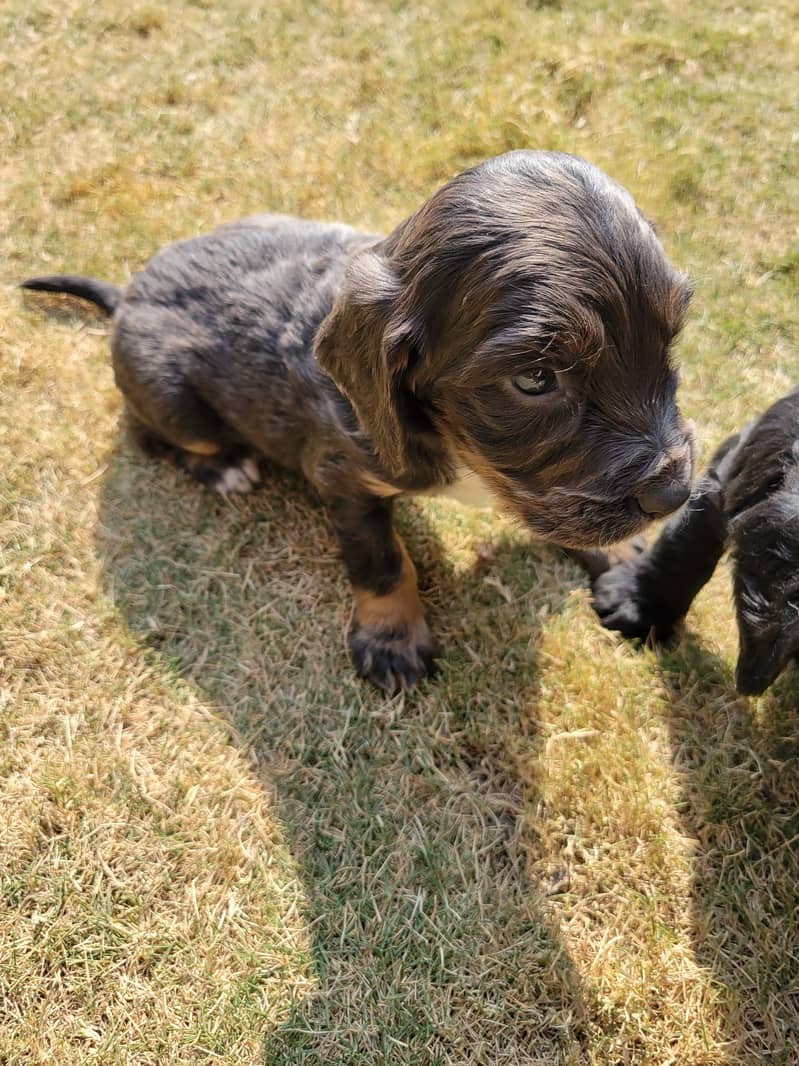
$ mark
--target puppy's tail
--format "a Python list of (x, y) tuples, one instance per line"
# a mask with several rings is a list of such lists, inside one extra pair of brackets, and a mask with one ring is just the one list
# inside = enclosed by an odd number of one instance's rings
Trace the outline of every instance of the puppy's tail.
[(20, 287), (31, 290), (68, 294), (93, 302), (108, 314), (112, 315), (120, 302), (123, 292), (121, 288), (99, 280), (88, 277), (68, 275), (47, 275), (28, 279), (22, 282)]

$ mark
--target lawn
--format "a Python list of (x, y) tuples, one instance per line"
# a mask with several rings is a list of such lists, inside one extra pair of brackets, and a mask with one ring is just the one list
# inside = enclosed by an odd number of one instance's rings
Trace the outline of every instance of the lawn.
[(275, 469), (258, 495), (228, 503), (142, 456), (125, 439), (108, 359), (108, 322), (79, 303), (21, 295), (15, 283), (34, 273), (72, 271), (124, 282), (160, 245), (254, 211), (283, 211), (387, 231), (457, 170), (512, 147), (555, 148), (582, 154), (628, 186), (657, 226), (671, 259), (697, 281), (692, 313), (679, 346), (683, 411), (696, 422), (705, 459), (718, 442), (798, 381), (799, 20), (794, 3), (453, 0), (450, 4), (355, 0), (334, 2), (5, 0), (0, 7), (0, 507), (0, 1061), (3, 1065), (344, 1064), (604, 1066), (794, 1066), (799, 1056), (799, 673), (793, 666), (764, 697), (743, 699), (732, 688), (737, 639), (724, 567), (692, 608), (683, 642), (669, 651), (638, 650), (597, 627), (583, 575), (554, 549), (532, 543), (509, 518), (441, 500), (404, 502), (400, 518), (435, 632), (446, 650), (437, 679), (393, 701), (353, 678), (345, 643), (351, 600), (328, 522), (307, 486)]

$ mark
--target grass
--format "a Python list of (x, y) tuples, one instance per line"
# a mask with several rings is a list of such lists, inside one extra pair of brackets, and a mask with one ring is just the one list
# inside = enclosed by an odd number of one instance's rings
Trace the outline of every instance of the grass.
[(574, 150), (626, 183), (658, 226), (672, 259), (698, 281), (692, 316), (680, 345), (683, 410), (697, 422), (705, 452), (797, 381), (796, 68), (798, 21), (792, 4), (712, 0), (699, 11), (669, 0), (636, 4), (455, 0), (447, 6), (346, 0), (337, 3), (157, 2), (6, 0), (0, 12), (0, 171), (2, 474), (0, 713), (0, 1063), (15, 1064), (351, 1063), (732, 1066), (796, 1063), (799, 1053), (799, 681), (793, 669), (759, 700), (736, 697), (731, 678), (737, 645), (725, 571), (702, 593), (676, 650), (641, 653), (597, 629), (581, 575), (549, 548), (531, 545), (507, 518), (438, 501), (408, 502), (402, 530), (418, 564), (433, 627), (447, 650), (437, 681), (391, 701), (352, 679), (344, 642), (350, 601), (328, 524), (305, 487), (277, 470), (257, 498), (225, 504), (137, 454), (121, 436), (104, 320), (70, 303), (22, 298), (14, 283), (31, 272), (73, 270), (124, 281), (160, 245), (252, 211), (279, 210), (388, 230), (450, 174), (489, 155), (520, 145)]

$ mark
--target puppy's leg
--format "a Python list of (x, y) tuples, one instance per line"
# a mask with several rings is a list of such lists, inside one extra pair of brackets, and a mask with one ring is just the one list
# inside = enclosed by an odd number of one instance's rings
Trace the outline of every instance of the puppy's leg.
[(246, 494), (253, 490), (261, 480), (261, 476), (258, 462), (253, 453), (246, 448), (240, 447), (221, 449), (214, 453), (207, 451), (207, 441), (192, 442), (187, 448), (175, 448), (174, 462), (196, 480), (222, 495), (237, 494)]
[(413, 684), (433, 670), (436, 651), (424, 615), (417, 587), (415, 567), (393, 526), (392, 500), (358, 493), (354, 496), (332, 496), (327, 492), (326, 502), (339, 539), (343, 557), (353, 588), (355, 600), (355, 617), (350, 639), (350, 647), (357, 672), (392, 694)]
[(700, 481), (697, 491), (681, 511), (666, 526), (661, 535), (650, 550), (599, 575), (593, 582), (593, 603), (603, 627), (621, 632), (624, 636), (646, 639), (651, 635), (657, 640), (667, 640), (672, 634), (676, 624), (685, 614), (696, 595), (711, 576), (725, 548), (726, 528), (721, 483), (712, 472)]
[(148, 456), (169, 460), (199, 482), (224, 495), (249, 493), (262, 480), (257, 460), (249, 449), (239, 445), (224, 444), (212, 439), (210, 434), (206, 434), (205, 438), (198, 436), (179, 445), (171, 442), (142, 422), (128, 406), (126, 410), (128, 430), (133, 438)]
[(592, 583), (595, 609), (603, 625), (627, 636), (645, 640), (651, 635), (656, 640), (667, 640), (699, 591), (710, 578), (726, 547), (728, 522), (725, 506), (725, 488), (735, 469), (746, 436), (736, 433), (723, 442), (713, 456), (707, 471), (686, 505), (666, 526), (658, 539), (650, 550), (602, 573)]

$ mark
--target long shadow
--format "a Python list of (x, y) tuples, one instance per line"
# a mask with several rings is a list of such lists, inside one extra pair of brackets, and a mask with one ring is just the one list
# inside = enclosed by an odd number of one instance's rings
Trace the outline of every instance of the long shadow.
[(756, 700), (736, 696), (731, 667), (701, 644), (695, 634), (687, 633), (677, 649), (660, 654), (661, 671), (671, 704), (669, 724), (675, 762), (685, 780), (680, 814), (688, 837), (695, 841), (691, 926), (697, 960), (713, 974), (728, 1049), (724, 1060), (735, 1066), (763, 1063), (793, 1065), (799, 1061), (799, 671), (791, 666), (766, 695)]
[(494, 559), (457, 575), (421, 508), (408, 504), (401, 513), (401, 530), (417, 565), (432, 627), (447, 649), (436, 682), (392, 701), (353, 678), (345, 643), (350, 597), (327, 520), (304, 484), (288, 474), (270, 473), (265, 490), (240, 504), (222, 502), (163, 465), (148, 462), (123, 441), (110, 458), (102, 492), (96, 537), (109, 591), (130, 626), (164, 667), (190, 681), (227, 718), (256, 761), (305, 880), (318, 990), (296, 1006), (280, 1029), (266, 1035), (265, 1062), (296, 1063), (574, 1061), (585, 1038), (588, 1012), (579, 979), (544, 908), (541, 889), (527, 881), (516, 829), (523, 802), (507, 748), (519, 729), (530, 729), (529, 705), (536, 702), (538, 613), (529, 607), (539, 561), (535, 552), (500, 543)]

